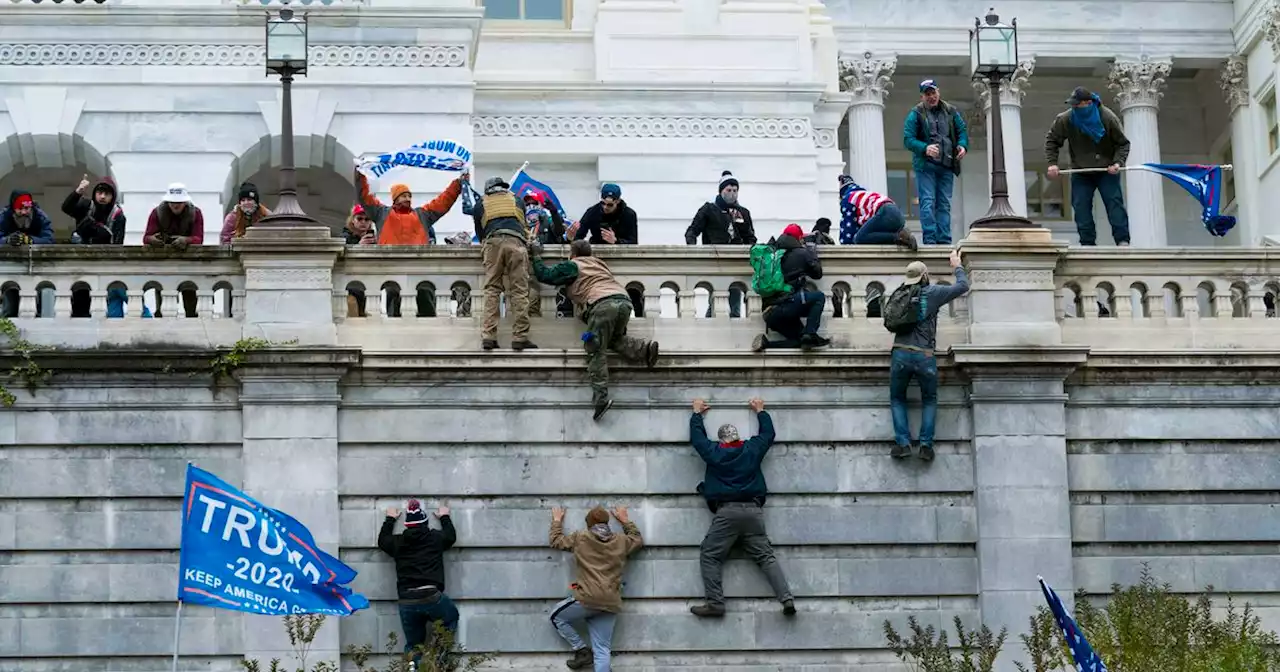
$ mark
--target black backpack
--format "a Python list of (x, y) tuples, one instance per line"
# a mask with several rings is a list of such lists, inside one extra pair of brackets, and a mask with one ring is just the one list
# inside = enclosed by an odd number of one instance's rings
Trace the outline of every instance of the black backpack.
[(904, 284), (896, 288), (883, 303), (882, 308), (883, 323), (886, 329), (895, 334), (909, 334), (924, 317), (927, 306), (927, 302), (920, 283), (910, 285)]

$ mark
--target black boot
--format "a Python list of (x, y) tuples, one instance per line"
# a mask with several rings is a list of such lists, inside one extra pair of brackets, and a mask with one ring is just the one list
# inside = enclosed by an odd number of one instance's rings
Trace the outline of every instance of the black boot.
[(646, 367), (650, 369), (655, 367), (658, 361), (659, 353), (659, 343), (656, 341), (651, 341), (646, 345), (645, 360)]
[(723, 605), (702, 604), (691, 607), (690, 611), (693, 615), (704, 618), (716, 618), (725, 616), (725, 609)]
[(604, 414), (612, 407), (613, 403), (612, 399), (605, 399), (595, 404), (594, 411), (593, 420), (599, 421)]
[(570, 669), (576, 670), (583, 669), (588, 669), (594, 665), (594, 659), (592, 651), (588, 648), (574, 650), (573, 658), (566, 662), (566, 666)]
[(537, 349), (539, 347), (531, 341), (527, 340), (522, 341), (514, 341), (511, 348), (516, 351), (520, 351), (533, 349)]
[(895, 459), (903, 459), (912, 455), (911, 445), (903, 445), (895, 444), (891, 452), (891, 457)]
[(922, 461), (929, 462), (933, 461), (935, 456), (935, 452), (932, 446), (927, 444), (921, 444), (919, 448), (919, 456)]
[(830, 345), (830, 340), (815, 333), (806, 333), (801, 336), (801, 347), (806, 350), (816, 348), (821, 348)]
[(491, 351), (498, 348), (498, 344), (496, 340), (492, 339), (486, 339), (482, 340), (482, 349), (486, 351)]

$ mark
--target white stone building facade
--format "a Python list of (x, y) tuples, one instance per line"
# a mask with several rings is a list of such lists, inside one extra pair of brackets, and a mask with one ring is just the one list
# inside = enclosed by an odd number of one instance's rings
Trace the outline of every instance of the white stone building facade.
[[(921, 79), (937, 79), (945, 97), (971, 120), (971, 152), (955, 190), (952, 231), (956, 238), (988, 207), (988, 107), (968, 79), (968, 29), (989, 3), (926, 0), (493, 0), (378, 0), (297, 0), (311, 24), (311, 70), (295, 87), (294, 126), (304, 208), (337, 227), (351, 202), (352, 156), (445, 136), (472, 146), (478, 175), (509, 174), (525, 160), (532, 175), (553, 186), (574, 218), (595, 201), (601, 182), (617, 182), (641, 217), (641, 243), (676, 244), (695, 210), (714, 195), (720, 171), (730, 170), (742, 181), (742, 198), (765, 238), (790, 222), (837, 217), (836, 176), (846, 170), (871, 187), (887, 189), (914, 221), (914, 183), (900, 135)], [(130, 221), (128, 243), (140, 241), (147, 213), (170, 182), (183, 181), (206, 214), (206, 243), (217, 243), (216, 229), (242, 180), (273, 193), (280, 153), (279, 82), (263, 70), (264, 14), (279, 0), (12, 0), (0, 7), (0, 194), (19, 187), (34, 191), (66, 238), (72, 223), (56, 207), (84, 173), (115, 177)], [(1225, 208), (1241, 220), (1225, 240), (1206, 234), (1193, 199), (1152, 173), (1130, 172), (1124, 181), (1135, 246), (1257, 245), (1280, 230), (1266, 215), (1266, 195), (1280, 188), (1276, 79), (1280, 54), (1280, 4), (1275, 0), (1137, 0), (1067, 3), (1015, 0), (995, 6), (1002, 19), (1018, 18), (1022, 68), (1001, 103), (1014, 206), (1074, 243), (1068, 186), (1045, 178), (1043, 139), (1049, 124), (1075, 85), (1095, 90), (1122, 117), (1133, 144), (1131, 162), (1232, 163)], [(443, 173), (412, 171), (396, 177), (427, 198), (450, 179)], [(445, 234), (470, 227), (457, 209), (436, 229)], [(1100, 244), (1111, 243), (1099, 203)]]

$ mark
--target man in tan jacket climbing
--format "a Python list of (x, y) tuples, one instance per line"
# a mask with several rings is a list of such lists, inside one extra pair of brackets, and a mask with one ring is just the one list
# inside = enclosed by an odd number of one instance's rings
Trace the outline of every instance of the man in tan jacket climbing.
[[(570, 586), (572, 595), (553, 608), (551, 619), (558, 632), (574, 648), (574, 657), (566, 663), (568, 667), (575, 670), (594, 667), (594, 672), (611, 672), (611, 641), (617, 614), (622, 606), (622, 578), (628, 557), (644, 545), (637, 526), (629, 520), (627, 509), (621, 506), (615, 508), (612, 513), (622, 526), (623, 536), (616, 535), (609, 525), (609, 513), (598, 505), (586, 515), (587, 529), (566, 536), (563, 530), (564, 508), (553, 508), (550, 532), (550, 546), (555, 549), (572, 552), (576, 563), (576, 580)], [(577, 626), (585, 626), (590, 638), (590, 649), (583, 641), (577, 630)]]

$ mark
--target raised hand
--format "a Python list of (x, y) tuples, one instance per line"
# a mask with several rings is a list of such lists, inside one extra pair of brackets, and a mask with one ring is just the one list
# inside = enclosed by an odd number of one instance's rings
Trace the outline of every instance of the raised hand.
[(79, 194), (84, 194), (85, 191), (90, 185), (87, 174), (82, 176), (82, 179), (79, 184), (75, 191)]
[(750, 409), (754, 412), (759, 413), (764, 409), (764, 403), (763, 399), (759, 397), (756, 397), (749, 400), (748, 404)]
[(400, 514), (400, 510), (395, 507), (388, 507), (386, 510), (386, 516), (394, 518), (398, 518)]
[(436, 518), (442, 518), (450, 515), (450, 511), (449, 507), (443, 505), (438, 508), (434, 514)]
[(628, 511), (625, 506), (616, 506), (612, 512), (615, 518), (621, 523), (625, 524), (629, 522)]
[(566, 512), (565, 508), (561, 507), (554, 507), (551, 512), (553, 522), (562, 522), (565, 516)]
[(693, 412), (696, 414), (702, 414), (711, 408), (704, 400), (699, 398), (694, 400), (692, 404)]

